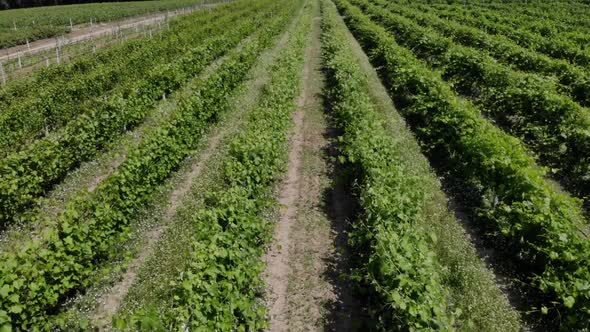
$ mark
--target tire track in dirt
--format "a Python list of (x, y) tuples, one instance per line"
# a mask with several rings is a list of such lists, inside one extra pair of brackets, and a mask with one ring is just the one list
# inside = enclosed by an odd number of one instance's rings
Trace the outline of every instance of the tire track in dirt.
[(286, 303), (287, 283), (289, 272), (289, 257), (290, 229), (296, 216), (297, 210), (296, 204), (300, 194), (300, 176), (299, 172), (301, 162), (300, 157), (302, 149), (303, 137), (302, 130), (304, 114), (303, 108), (307, 105), (311, 93), (309, 81), (311, 76), (312, 66), (309, 60), (313, 50), (309, 41), (305, 51), (305, 60), (302, 89), (296, 103), (298, 107), (293, 116), (293, 129), (288, 157), (288, 168), (286, 177), (280, 188), (279, 203), (281, 207), (279, 220), (275, 229), (274, 240), (264, 259), (267, 264), (267, 268), (265, 272), (265, 278), (269, 287), (267, 299), (269, 303), (269, 331), (286, 331), (287, 318), (285, 314)]
[(346, 237), (345, 232), (352, 205), (342, 186), (332, 187), (330, 158), (335, 153), (329, 141), (337, 134), (328, 127), (324, 112), (322, 93), (324, 82), (321, 66), (320, 17), (319, 2), (314, 0), (312, 4), (313, 19), (311, 35), (305, 51), (302, 91), (297, 101), (298, 109), (293, 116), (294, 127), (290, 144), (288, 171), (280, 189), (279, 202), (281, 207), (273, 241), (265, 258), (267, 265), (265, 276), (267, 283), (267, 303), (269, 311), (269, 331), (354, 331), (357, 306), (347, 284), (340, 276), (347, 271)]

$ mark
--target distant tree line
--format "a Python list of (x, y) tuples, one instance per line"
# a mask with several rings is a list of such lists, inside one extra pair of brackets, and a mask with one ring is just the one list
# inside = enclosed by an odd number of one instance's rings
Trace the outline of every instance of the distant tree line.
[[(137, 0), (0, 0), (0, 10), (7, 9), (24, 8), (42, 6), (64, 5), (71, 4), (81, 4), (85, 3), (106, 2), (134, 1), (139, 1)], [(143, 1), (145, 0), (138, 0)]]

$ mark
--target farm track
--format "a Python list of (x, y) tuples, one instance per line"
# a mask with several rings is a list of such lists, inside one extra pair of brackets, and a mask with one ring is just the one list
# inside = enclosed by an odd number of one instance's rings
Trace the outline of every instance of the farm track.
[[(75, 26), (73, 31), (62, 36), (38, 40), (29, 43), (29, 46), (23, 45), (16, 46), (4, 49), (0, 49), (0, 61), (4, 61), (8, 59), (14, 59), (20, 53), (33, 54), (41, 52), (46, 50), (55, 49), (58, 45), (78, 43), (97, 38), (107, 34), (111, 34), (121, 29), (126, 29), (154, 24), (165, 19), (184, 15), (191, 13), (193, 11), (175, 11), (168, 13), (161, 13), (154, 15), (141, 16), (114, 22), (99, 23), (92, 27), (85, 27)], [(214, 7), (219, 4), (207, 4), (194, 7), (196, 10), (200, 10)]]
[(323, 97), (324, 79), (321, 69), (320, 20), (319, 1), (313, 1), (313, 26), (306, 51), (301, 94), (298, 100), (298, 109), (293, 117), (294, 128), (290, 138), (289, 164), (286, 177), (279, 188), (281, 206), (272, 244), (264, 259), (268, 266), (264, 274), (268, 287), (266, 296), (270, 319), (268, 331), (356, 331), (358, 326), (359, 307), (345, 276), (350, 274), (346, 241), (346, 232), (353, 205), (343, 186), (338, 183), (337, 172), (329, 159), (334, 156), (333, 146), (336, 130), (329, 127), (324, 110), (324, 101)]
[[(302, 90), (297, 102), (298, 109), (293, 114), (294, 127), (290, 136), (287, 173), (283, 183), (280, 187), (280, 195), (278, 201), (281, 206), (277, 224), (275, 228), (274, 241), (264, 259), (267, 264), (265, 278), (268, 285), (268, 291), (267, 300), (269, 304), (269, 331), (286, 331), (288, 322), (286, 306), (287, 298), (287, 282), (290, 268), (289, 255), (291, 244), (291, 230), (293, 226), (297, 210), (297, 204), (300, 194), (301, 177), (300, 176), (302, 145), (303, 141), (302, 130), (304, 115), (304, 107), (307, 107), (313, 94), (318, 92), (311, 90), (310, 81), (312, 77), (311, 71), (318, 69), (312, 67), (317, 60), (312, 51), (312, 41), (308, 39), (308, 44), (306, 48), (304, 69), (302, 77)], [(314, 21), (311, 39), (317, 39), (317, 25)], [(317, 2), (312, 0), (313, 8), (313, 16), (317, 15), (319, 8)]]

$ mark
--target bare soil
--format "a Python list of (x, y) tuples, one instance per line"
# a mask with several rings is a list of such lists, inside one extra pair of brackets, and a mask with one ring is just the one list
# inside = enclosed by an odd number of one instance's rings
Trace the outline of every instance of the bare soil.
[[(304, 114), (303, 107), (310, 101), (310, 81), (311, 64), (306, 60), (304, 71), (302, 92), (297, 101), (298, 109), (293, 116), (294, 129), (290, 144), (290, 149), (288, 158), (289, 164), (286, 178), (281, 188), (281, 194), (279, 200), (281, 206), (280, 217), (275, 230), (274, 241), (265, 258), (267, 263), (266, 278), (269, 288), (268, 302), (269, 300), (270, 331), (287, 331), (287, 324), (286, 305), (289, 270), (289, 260), (290, 232), (297, 213), (297, 201), (300, 195), (300, 171), (302, 144), (303, 140), (302, 130)], [(308, 44), (306, 51), (306, 59), (312, 50)]]
[(338, 133), (328, 127), (323, 102), (324, 77), (321, 71), (321, 57), (319, 3), (313, 0), (313, 26), (309, 43), (306, 49), (302, 92), (297, 101), (299, 108), (294, 115), (294, 127), (289, 154), (289, 165), (286, 178), (280, 188), (279, 201), (281, 205), (274, 240), (265, 258), (267, 265), (265, 276), (268, 285), (269, 331), (357, 331), (357, 314), (359, 307), (352, 294), (351, 287), (343, 276), (348, 274), (349, 268), (346, 233), (353, 205), (345, 187), (336, 183), (337, 172), (333, 172), (332, 157), (336, 151), (333, 147), (333, 139)]
[(125, 154), (120, 154), (116, 159), (111, 161), (108, 166), (108, 168), (104, 173), (100, 174), (93, 179), (92, 179), (88, 185), (88, 192), (94, 192), (98, 185), (104, 180), (114, 173), (114, 172), (126, 159), (127, 155)]

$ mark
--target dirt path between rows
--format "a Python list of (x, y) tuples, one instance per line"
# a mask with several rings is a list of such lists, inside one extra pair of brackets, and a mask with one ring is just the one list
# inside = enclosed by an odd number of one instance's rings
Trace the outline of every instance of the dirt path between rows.
[(358, 306), (347, 283), (341, 276), (349, 273), (346, 232), (352, 205), (344, 187), (336, 183), (331, 158), (334, 154), (333, 139), (337, 133), (328, 126), (322, 95), (324, 79), (321, 69), (320, 17), (319, 2), (313, 0), (313, 26), (309, 44), (306, 49), (302, 93), (297, 101), (299, 108), (293, 116), (294, 127), (289, 154), (289, 164), (286, 178), (280, 188), (279, 200), (281, 208), (273, 242), (265, 258), (267, 265), (265, 276), (268, 285), (267, 298), (269, 313), (269, 331), (356, 331)]
[(293, 116), (294, 129), (290, 144), (291, 145), (288, 157), (289, 163), (286, 179), (281, 187), (279, 201), (281, 206), (280, 219), (275, 230), (274, 241), (265, 259), (267, 266), (265, 273), (270, 292), (268, 299), (271, 303), (269, 308), (270, 322), (269, 321), (270, 331), (287, 331), (287, 318), (285, 314), (287, 286), (287, 280), (289, 272), (288, 254), (290, 241), (290, 230), (297, 213), (296, 203), (299, 196), (300, 176), (300, 159), (302, 148), (302, 128), (304, 115), (303, 108), (309, 103), (311, 90), (309, 82), (312, 68), (309, 59), (312, 52), (311, 45), (307, 45), (305, 53), (306, 62), (304, 68), (302, 92), (297, 101), (298, 108)]
[(154, 24), (160, 21), (164, 21), (169, 18), (190, 13), (196, 9), (205, 8), (211, 8), (218, 4), (206, 4), (194, 7), (189, 10), (174, 11), (130, 18), (123, 20), (105, 23), (99, 23), (90, 27), (76, 28), (71, 32), (61, 36), (38, 40), (30, 43), (29, 46), (23, 45), (16, 46), (0, 50), (0, 61), (16, 58), (19, 53), (28, 55), (41, 52), (47, 50), (56, 48), (58, 45), (58, 37), (60, 45), (71, 44), (81, 42), (90, 39), (113, 33), (121, 29), (127, 29), (147, 25)]

